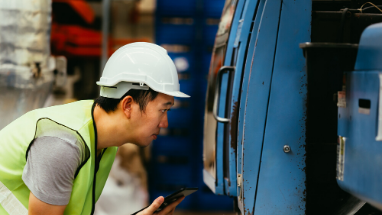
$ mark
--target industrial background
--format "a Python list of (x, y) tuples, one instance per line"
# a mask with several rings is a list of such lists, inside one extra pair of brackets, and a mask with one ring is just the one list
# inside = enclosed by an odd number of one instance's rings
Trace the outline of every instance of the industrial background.
[[(165, 196), (182, 187), (199, 187), (199, 191), (189, 197), (178, 207), (179, 213), (190, 214), (186, 211), (204, 211), (229, 214), (233, 212), (233, 201), (230, 197), (216, 195), (204, 184), (202, 175), (203, 133), (205, 94), (207, 86), (207, 78), (214, 41), (225, 0), (204, 1), (196, 0), (173, 1), (169, 0), (53, 0), (40, 2), (37, 8), (23, 1), (12, 3), (0, 0), (0, 35), (1, 52), (0, 79), (0, 129), (23, 114), (33, 109), (63, 104), (79, 100), (96, 98), (99, 94), (99, 88), (95, 83), (101, 75), (103, 67), (108, 57), (118, 48), (131, 42), (153, 42), (167, 49), (170, 56), (176, 65), (179, 75), (181, 91), (191, 95), (191, 99), (176, 99), (169, 118), (169, 128), (162, 131), (152, 147), (141, 149), (129, 143), (120, 149), (108, 181), (97, 207), (96, 214), (130, 214), (147, 205), (158, 196)], [(13, 26), (19, 30), (31, 23), (49, 34), (41, 35), (32, 33), (21, 37), (15, 36), (19, 31), (13, 31), (6, 27)], [(39, 20), (19, 22), (17, 18), (32, 11), (41, 12), (41, 8), (45, 8), (44, 16)], [(22, 51), (16, 48), (12, 53), (3, 48), (11, 41), (15, 44), (21, 44), (24, 39)], [(6, 58), (13, 58), (16, 52), (18, 60), (16, 68), (10, 68)], [(35, 52), (28, 52), (32, 48), (44, 50), (37, 58)], [(33, 77), (23, 77), (22, 72), (27, 73), (31, 67), (33, 71)], [(20, 15), (12, 18), (12, 10), (16, 9)], [(27, 52), (26, 56), (19, 53), (23, 51)], [(36, 40), (40, 46), (36, 48)]]
[(121, 46), (135, 42), (153, 42), (165, 48), (176, 65), (181, 90), (192, 98), (175, 98), (175, 104), (168, 115), (169, 127), (161, 130), (159, 136), (149, 147), (139, 148), (131, 143), (120, 147), (102, 194), (96, 206), (95, 215), (130, 214), (146, 206), (158, 196), (165, 196), (183, 187), (199, 187), (198, 191), (185, 199), (177, 208), (175, 215), (212, 214), (234, 215), (293, 214), (382, 215), (382, 146), (382, 118), (378, 115), (382, 110), (382, 1), (350, 0), (84, 0), (42, 0), (33, 2), (28, 0), (9, 1), (0, 0), (0, 129), (30, 110), (99, 97), (99, 88), (96, 83), (108, 58)]

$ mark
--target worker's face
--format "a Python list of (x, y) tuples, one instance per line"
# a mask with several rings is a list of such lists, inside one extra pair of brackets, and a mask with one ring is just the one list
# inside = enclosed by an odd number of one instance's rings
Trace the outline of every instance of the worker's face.
[(159, 93), (157, 97), (152, 101), (148, 102), (145, 111), (140, 111), (138, 104), (136, 106), (132, 111), (132, 116), (131, 121), (135, 127), (134, 130), (135, 143), (140, 146), (145, 146), (149, 145), (152, 141), (156, 139), (159, 133), (161, 128), (167, 128), (168, 124), (167, 111), (173, 106), (174, 102), (174, 97), (160, 93)]

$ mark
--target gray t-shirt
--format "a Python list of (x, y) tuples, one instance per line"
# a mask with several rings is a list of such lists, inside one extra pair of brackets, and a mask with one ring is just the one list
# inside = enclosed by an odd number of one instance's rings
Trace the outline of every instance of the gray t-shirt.
[(67, 205), (70, 199), (73, 183), (77, 169), (80, 167), (82, 162), (86, 160), (84, 145), (80, 143), (74, 135), (62, 131), (58, 136), (45, 136), (37, 137), (33, 142), (28, 153), (26, 164), (23, 171), (22, 179), (31, 192), (40, 200), (46, 203), (54, 205)]

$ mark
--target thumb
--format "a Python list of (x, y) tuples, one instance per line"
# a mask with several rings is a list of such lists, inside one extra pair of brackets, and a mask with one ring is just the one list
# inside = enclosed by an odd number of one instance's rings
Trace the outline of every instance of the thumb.
[(161, 196), (156, 199), (154, 201), (148, 208), (144, 210), (145, 214), (153, 214), (161, 205), (164, 201), (164, 197)]

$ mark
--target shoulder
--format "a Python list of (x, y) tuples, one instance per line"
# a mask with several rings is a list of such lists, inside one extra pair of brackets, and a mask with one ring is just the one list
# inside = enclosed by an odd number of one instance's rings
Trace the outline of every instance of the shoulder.
[(33, 160), (44, 160), (48, 162), (58, 162), (62, 163), (69, 162), (68, 160), (76, 160), (81, 163), (81, 153), (83, 150), (82, 146), (78, 142), (75, 138), (68, 135), (66, 138), (59, 137), (55, 136), (41, 136), (36, 138), (31, 144), (27, 152), (27, 160), (31, 153), (29, 152), (31, 151), (33, 156), (34, 156)]
[[(35, 137), (30, 148), (38, 142), (45, 147), (55, 148), (58, 150), (62, 150), (55, 153), (62, 153), (67, 151), (65, 150), (73, 150), (77, 151), (79, 155), (83, 156), (84, 153), (89, 150), (83, 140), (81, 136), (74, 130), (56, 122), (52, 120), (48, 119), (41, 119), (38, 125), (36, 130)], [(48, 143), (60, 143), (53, 146)], [(84, 157), (81, 159), (85, 159)]]

